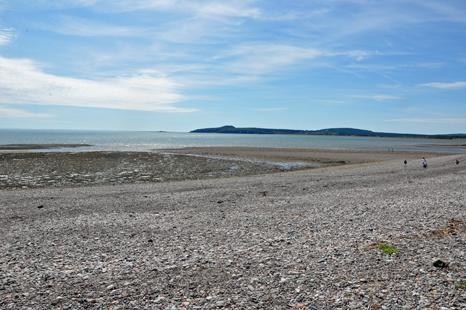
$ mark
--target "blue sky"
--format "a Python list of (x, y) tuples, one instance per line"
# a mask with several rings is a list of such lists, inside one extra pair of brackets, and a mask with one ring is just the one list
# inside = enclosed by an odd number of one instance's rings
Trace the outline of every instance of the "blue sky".
[(466, 132), (466, 0), (390, 0), (382, 1), (348, 0), (283, 1), (225, 0), (194, 1), (186, 0), (0, 0), (0, 128), (188, 131), (199, 128), (223, 126), (303, 129), (312, 130), (336, 127), (349, 127), (387, 132), (433, 134)]

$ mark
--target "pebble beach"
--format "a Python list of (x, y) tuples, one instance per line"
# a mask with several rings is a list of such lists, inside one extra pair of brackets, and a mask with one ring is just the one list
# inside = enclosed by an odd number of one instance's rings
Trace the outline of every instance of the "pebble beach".
[[(466, 309), (466, 155), (446, 153), (345, 151), (241, 148), (194, 148), (150, 153), (114, 152), (13, 152), (0, 154), (0, 309), (365, 309)], [(428, 168), (421, 167), (422, 157), (427, 157)]]

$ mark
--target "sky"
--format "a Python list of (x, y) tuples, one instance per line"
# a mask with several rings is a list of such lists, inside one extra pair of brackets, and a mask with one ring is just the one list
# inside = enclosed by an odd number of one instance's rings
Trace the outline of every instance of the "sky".
[(185, 132), (200, 128), (224, 126), (314, 130), (329, 128), (348, 127), (384, 132), (428, 134), (466, 133), (466, 0), (299, 0), (62, 0), (0, 0), (0, 128), (39, 129), (166, 131)]

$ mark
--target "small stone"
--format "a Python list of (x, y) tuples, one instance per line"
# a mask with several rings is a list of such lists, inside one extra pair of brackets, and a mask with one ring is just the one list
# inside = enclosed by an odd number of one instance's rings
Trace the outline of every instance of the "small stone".
[(158, 297), (158, 298), (154, 300), (154, 303), (159, 304), (157, 303), (161, 303), (164, 299), (165, 301), (165, 297)]
[(183, 302), (183, 304), (182, 302), (183, 306), (187, 308), (189, 306), (190, 302)]
[(45, 207), (43, 205), (39, 205), (37, 208), (40, 209)]
[(296, 308), (304, 308), (305, 305), (302, 303), (298, 303), (296, 306)]

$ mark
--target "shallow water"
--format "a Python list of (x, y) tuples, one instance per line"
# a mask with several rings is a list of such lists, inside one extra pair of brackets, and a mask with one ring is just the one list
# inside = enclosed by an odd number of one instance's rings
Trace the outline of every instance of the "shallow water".
[[(57, 149), (44, 151), (62, 151), (67, 150), (78, 151), (147, 151), (157, 149), (169, 149), (189, 147), (230, 146), (286, 148), (321, 149), (338, 149), (384, 151), (390, 150), (401, 151), (424, 151), (457, 152), (466, 153), (465, 149), (444, 146), (450, 144), (466, 144), (465, 140), (404, 139), (388, 138), (348, 137), (313, 136), (270, 135), (215, 134), (209, 133), (146, 132), (108, 131), (24, 130), (0, 129), (0, 145), (9, 144), (91, 144), (91, 147), (81, 147), (77, 149)], [(428, 143), (430, 146), (420, 146)]]

